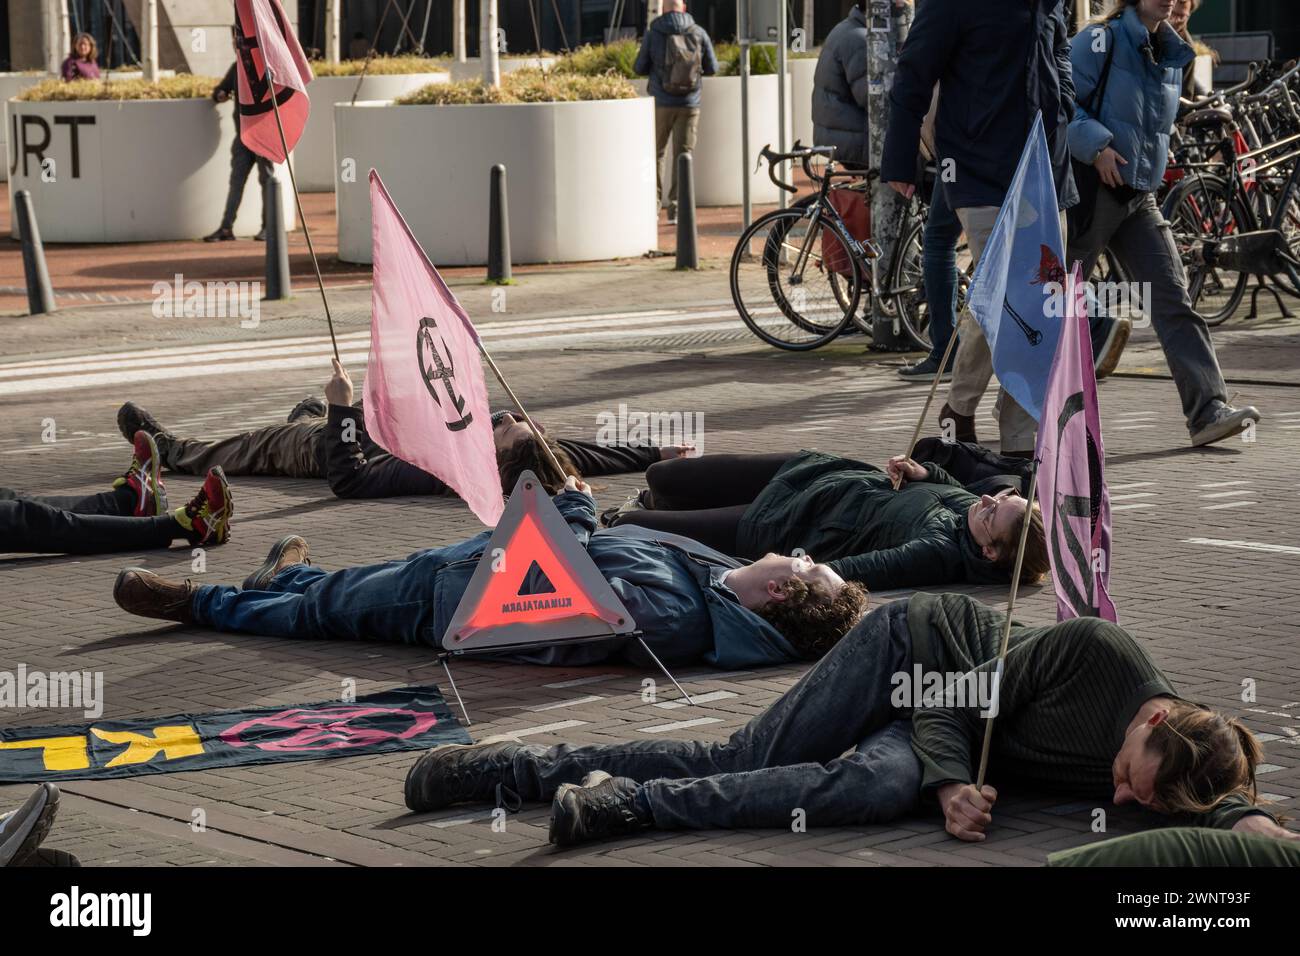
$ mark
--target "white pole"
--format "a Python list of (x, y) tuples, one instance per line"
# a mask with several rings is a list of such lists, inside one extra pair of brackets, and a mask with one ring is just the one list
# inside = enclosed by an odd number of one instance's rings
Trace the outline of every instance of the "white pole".
[(740, 87), (741, 94), (742, 216), (743, 227), (748, 228), (752, 220), (749, 127), (749, 109), (750, 39), (749, 0), (737, 0), (737, 38), (739, 49)]
[(1081, 31), (1090, 18), (1091, 0), (1075, 0), (1074, 11), (1074, 15), (1076, 32)]
[(466, 0), (453, 0), (453, 49), (456, 62), (465, 63), (467, 59), (466, 44)]
[(802, 13), (802, 24), (804, 35), (805, 50), (812, 51), (814, 44), (815, 10), (814, 0), (803, 0)]
[(497, 42), (497, 0), (480, 0), (481, 19), (480, 44), (480, 54), (483, 70), (483, 81), (485, 86), (496, 88), (500, 85), (499, 52)]
[[(784, 153), (787, 149), (787, 117), (788, 113), (787, 98), (787, 38), (788, 30), (786, 0), (777, 0), (778, 12), (777, 63), (778, 85), (778, 150)], [(788, 194), (783, 190), (779, 190), (779, 207), (783, 209), (788, 206)]]
[(64, 0), (47, 0), (44, 7), (43, 28), (46, 57), (46, 72), (58, 74), (65, 56), (70, 52), (70, 42), (64, 38), (66, 19), (66, 8)]
[(656, 18), (662, 15), (663, 0), (647, 0), (647, 26)]
[(156, 82), (159, 74), (158, 57), (158, 19), (157, 0), (144, 0), (142, 10), (142, 28), (141, 33), (143, 78), (149, 82)]
[(325, 0), (325, 34), (324, 38), (325, 50), (325, 57), (328, 62), (337, 63), (341, 61), (341, 10), (342, 0)]

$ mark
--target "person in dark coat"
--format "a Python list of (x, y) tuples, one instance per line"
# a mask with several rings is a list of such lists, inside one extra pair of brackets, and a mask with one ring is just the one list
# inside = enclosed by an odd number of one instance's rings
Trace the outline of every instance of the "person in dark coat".
[(835, 159), (845, 165), (866, 167), (869, 162), (868, 148), (867, 85), (867, 54), (868, 32), (863, 8), (868, 0), (860, 0), (843, 20), (833, 28), (823, 44), (814, 75), (811, 116), (813, 121), (815, 145), (836, 147)]
[[(237, 98), (237, 65), (232, 63), (222, 80), (213, 91), (212, 100), (218, 104), (235, 98), (233, 113), (235, 128), (235, 135), (231, 148), (231, 170), (227, 198), (220, 225), (214, 232), (204, 237), (205, 242), (227, 241), (234, 240), (233, 226), (236, 219), (247, 179), (252, 169), (256, 167), (263, 200), (263, 214), (262, 227), (253, 238), (258, 241), (265, 241), (265, 210), (266, 184), (273, 176), (273, 166), (271, 161), (253, 152), (242, 141), (240, 134), (240, 113)], [(237, 50), (241, 42), (238, 27), (231, 29)]]
[[(866, 463), (815, 451), (758, 455), (714, 455), (657, 464), (646, 471), (649, 491), (641, 496), (645, 509), (623, 511), (610, 521), (614, 527), (633, 524), (681, 534), (738, 557), (751, 559), (769, 552), (805, 554), (824, 560), (842, 576), (873, 589), (912, 588), (961, 582), (984, 584), (1007, 582), (1026, 514), (1031, 523), (1021, 581), (1033, 582), (1049, 569), (1045, 539), (1039, 508), (1028, 511), (1010, 476), (991, 489), (997, 494), (975, 495), (937, 464), (896, 456), (883, 470)], [(994, 471), (1014, 472), (995, 461), (985, 462), (981, 480), (994, 478)]]

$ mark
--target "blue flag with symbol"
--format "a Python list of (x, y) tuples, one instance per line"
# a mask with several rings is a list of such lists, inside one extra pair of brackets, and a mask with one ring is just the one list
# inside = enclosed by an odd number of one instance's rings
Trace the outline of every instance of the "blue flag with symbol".
[(966, 306), (982, 329), (991, 352), (993, 368), (1003, 388), (1036, 420), (1040, 419), (1049, 374), (1060, 334), (1065, 274), (1058, 202), (1041, 115), (1037, 113), (1015, 174), (975, 273)]

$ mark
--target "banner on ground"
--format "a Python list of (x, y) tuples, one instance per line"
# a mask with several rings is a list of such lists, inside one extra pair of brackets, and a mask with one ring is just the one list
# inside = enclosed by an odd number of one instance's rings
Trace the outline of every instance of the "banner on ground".
[[(240, 137), (246, 147), (259, 155), (278, 163), (284, 162), (297, 143), (307, 122), (310, 104), (306, 89), (313, 76), (309, 63), (279, 0), (236, 0), (237, 108)], [(282, 144), (275, 113), (277, 105), (284, 135)], [(274, 82), (268, 80), (268, 68)]]
[(1076, 263), (1065, 287), (1065, 312), (1059, 343), (1048, 377), (1036, 453), (1039, 460), (1037, 485), (1058, 605), (1058, 621), (1079, 616), (1096, 616), (1117, 622), (1117, 611), (1107, 591), (1111, 558), (1111, 521), (1109, 496), (1104, 477), (1104, 456), (1095, 373), (1081, 265)]
[(1036, 116), (1013, 179), (972, 280), (967, 306), (983, 331), (991, 352), (993, 368), (1003, 388), (1034, 418), (1041, 421), (1043, 397), (1061, 326), (1059, 296), (1065, 280), (1059, 209), (1050, 159), (1040, 113)]
[(470, 736), (451, 715), (436, 685), (393, 689), (344, 703), (336, 702), (118, 721), (99, 721), (89, 725), (0, 729), (0, 783), (104, 779), (160, 773), (426, 749), (449, 743), (471, 743)]
[(392, 454), (438, 477), (455, 491), (487, 526), (495, 526), (504, 508), (486, 388), (479, 351), (479, 337), (469, 317), (420, 246), (375, 171), (369, 173), (372, 213), (373, 273), (371, 343), (364, 389), (367, 430), (373, 439)]

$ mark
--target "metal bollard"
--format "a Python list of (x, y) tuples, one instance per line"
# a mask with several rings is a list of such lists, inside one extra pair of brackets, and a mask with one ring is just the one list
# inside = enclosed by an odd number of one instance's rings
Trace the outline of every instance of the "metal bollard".
[(508, 283), (512, 279), (507, 197), (506, 168), (501, 163), (491, 167), (490, 193), (488, 259), (487, 282)]
[(678, 156), (676, 174), (677, 193), (676, 254), (676, 268), (697, 270), (699, 266), (698, 241), (693, 176), (693, 160), (690, 153), (684, 153)]
[(282, 202), (283, 183), (273, 177), (266, 182), (263, 194), (264, 201), (265, 247), (265, 300), (279, 300), (290, 299), (292, 292), (287, 241)]
[(56, 307), (30, 191), (26, 189), (15, 192), (15, 207), (21, 239), (21, 248), (30, 314), (44, 314), (56, 312)]

